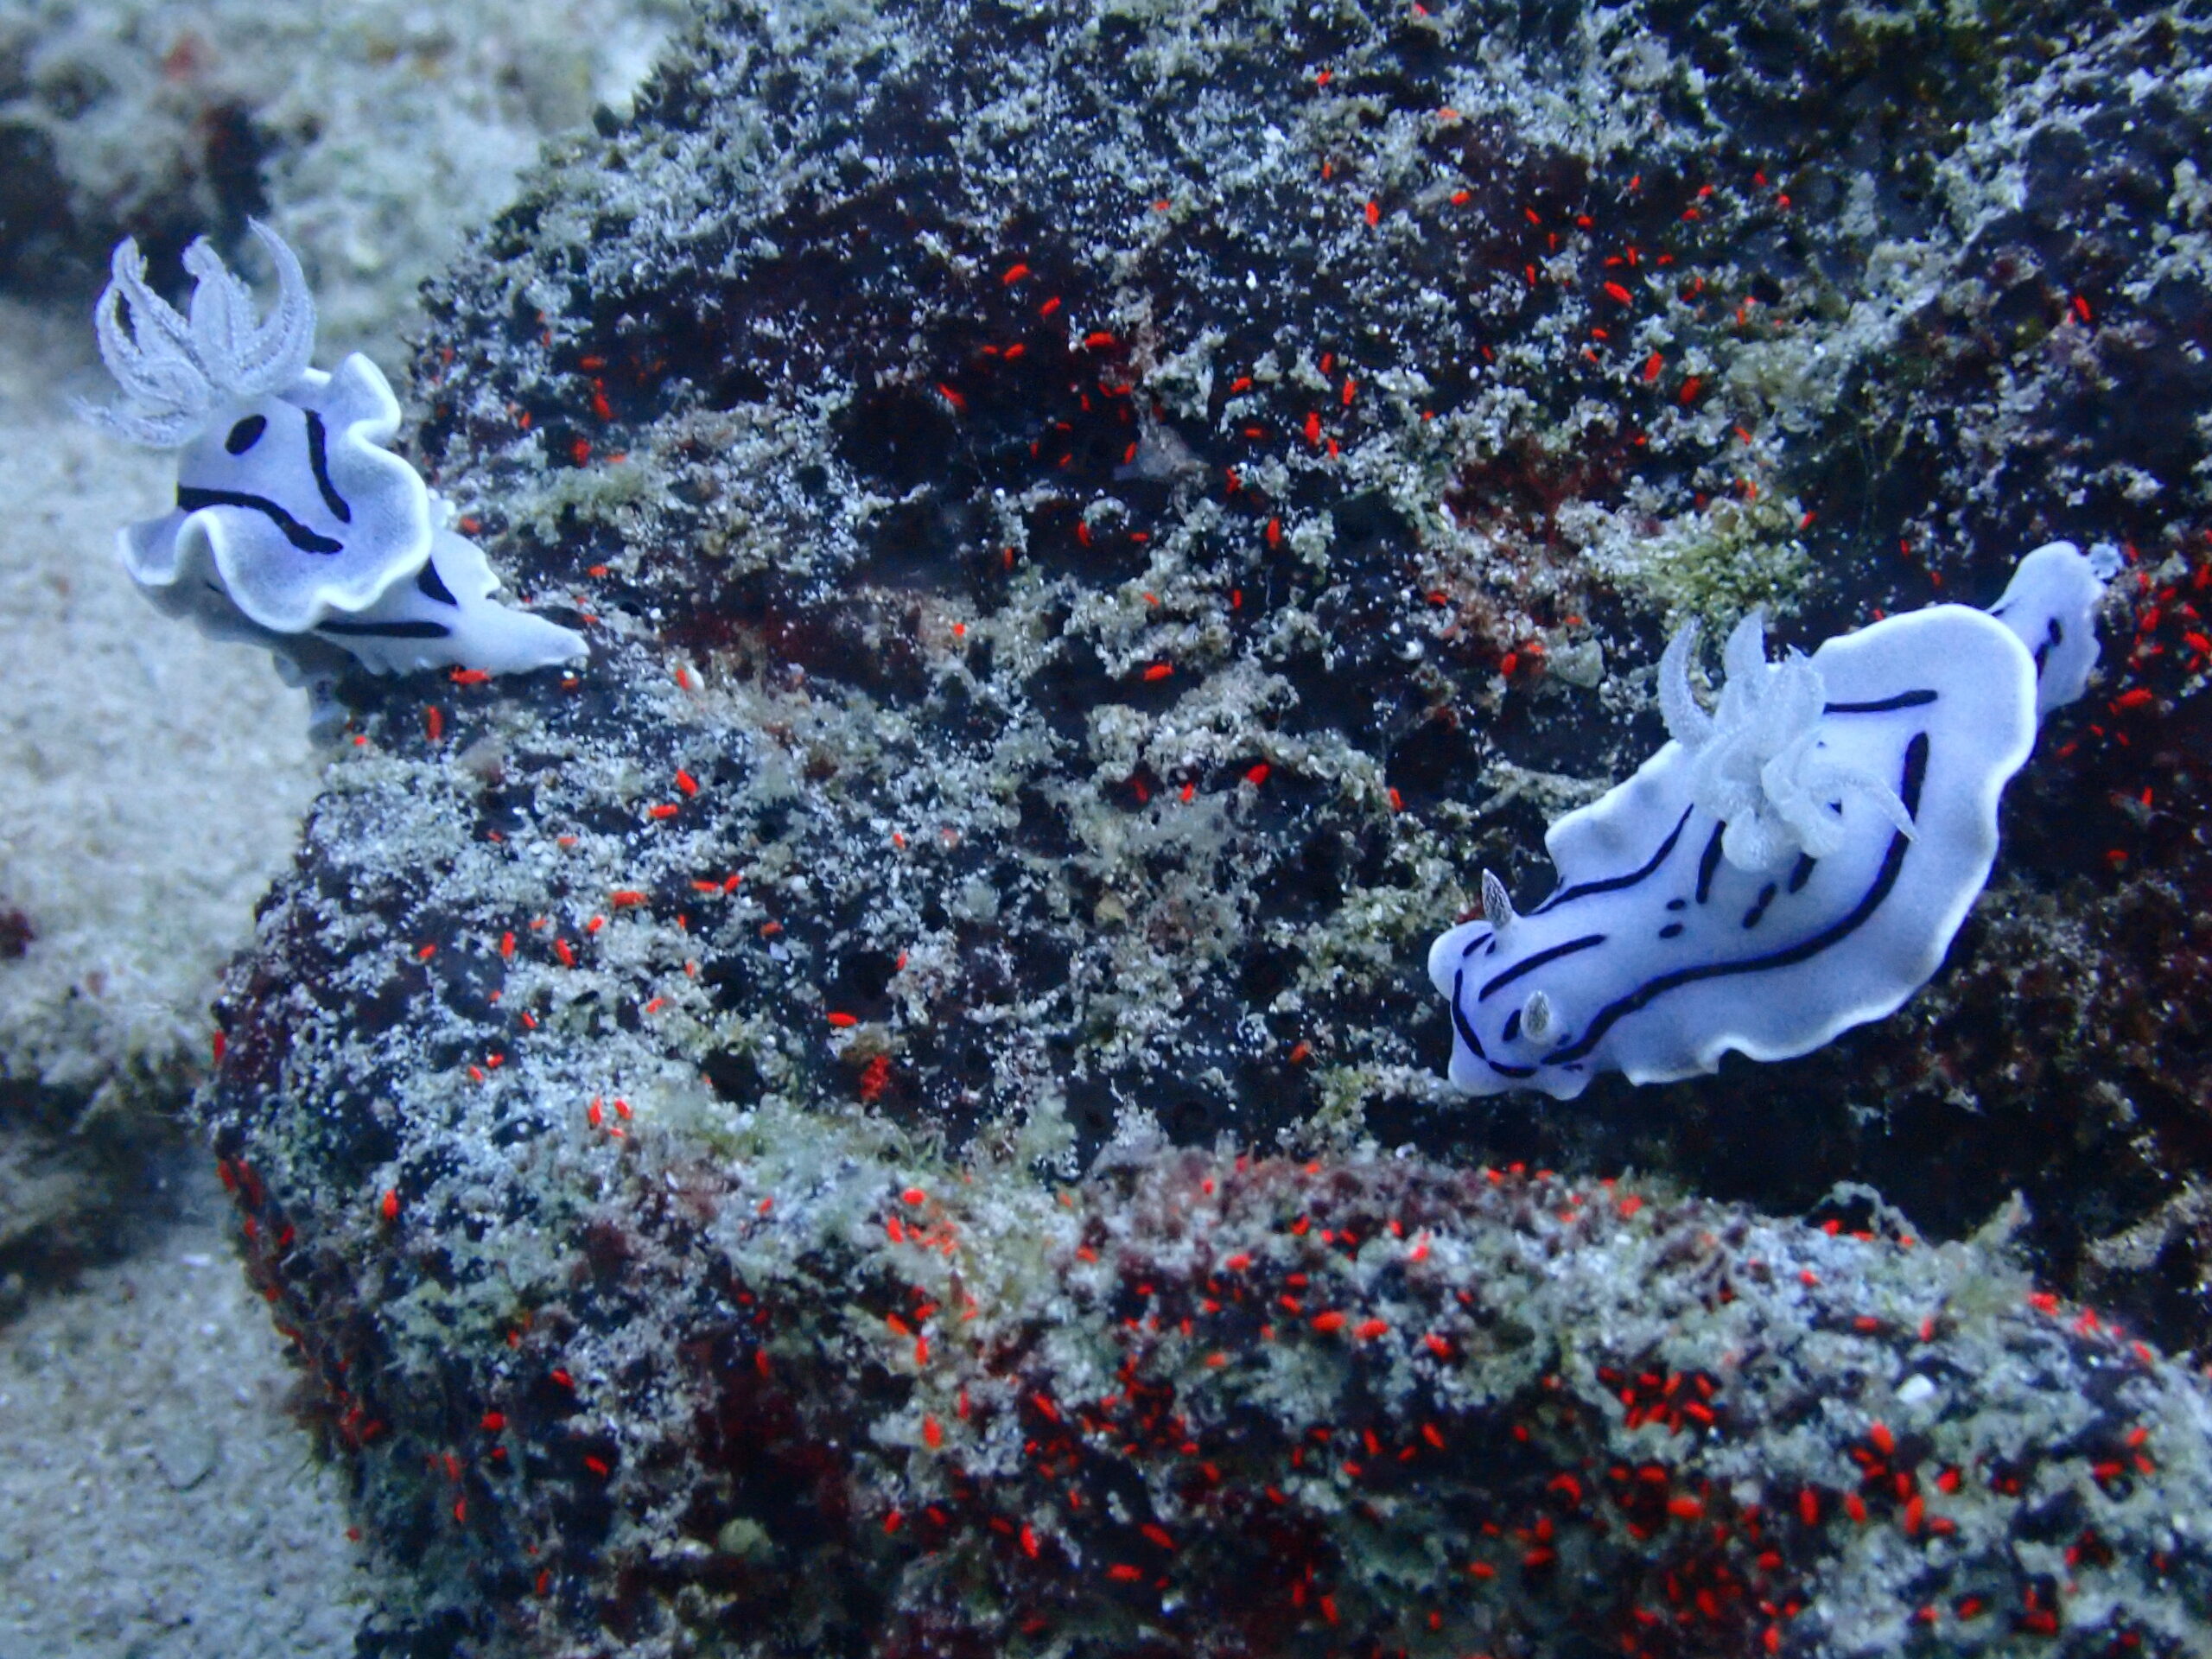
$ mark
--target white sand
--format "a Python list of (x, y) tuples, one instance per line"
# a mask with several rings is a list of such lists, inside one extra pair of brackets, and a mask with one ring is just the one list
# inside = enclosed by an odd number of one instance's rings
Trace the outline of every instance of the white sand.
[[(43, 311), (0, 297), (0, 912), (20, 909), (36, 935), (22, 957), (0, 957), (0, 1077), (80, 1111), (79, 1134), (96, 1141), (109, 1116), (175, 1109), (206, 1062), (217, 974), (251, 936), (252, 905), (289, 856), (319, 770), (305, 732), (305, 695), (283, 688), (264, 653), (211, 642), (159, 616), (129, 585), (112, 554), (117, 527), (161, 510), (175, 481), (168, 458), (136, 452), (75, 421), (67, 397), (111, 395), (91, 346), (89, 289)], [(206, 1190), (193, 1218), (73, 1287), (33, 1286), (26, 1311), (0, 1331), (0, 1659), (233, 1659), (345, 1654), (375, 1586), (354, 1560), (338, 1486), (282, 1406), (292, 1373), (233, 1256), (203, 1156), (181, 1178)], [(23, 0), (0, 16), (0, 38), (28, 46), (32, 92), (12, 113), (48, 120), (70, 180), (114, 213), (163, 182), (202, 109), (234, 99), (276, 141), (267, 171), (271, 220), (299, 246), (321, 292), (324, 364), (355, 345), (402, 370), (416, 285), (507, 197), (541, 138), (626, 95), (678, 7), (664, 0), (454, 0), (429, 9), (405, 0), (320, 6), (301, 0)], [(42, 1126), (0, 1098), (0, 1208), (37, 1228), (72, 1211), (78, 1173), (41, 1156)]]
[(0, 489), (26, 508), (0, 520), (0, 904), (27, 914), (37, 935), (21, 960), (0, 961), (0, 1065), (9, 1075), (62, 1087), (138, 1095), (175, 1088), (206, 1052), (213, 1027), (205, 1010), (219, 967), (249, 937), (253, 902), (289, 858), (318, 772), (306, 736), (306, 695), (282, 686), (265, 652), (211, 641), (160, 616), (133, 588), (112, 553), (118, 524), (158, 512), (175, 480), (172, 461), (121, 444), (73, 418), (66, 392), (98, 393), (105, 382), (81, 326), (0, 302)]
[(314, 1465), (306, 1440), (281, 1409), (295, 1374), (278, 1357), (264, 1307), (244, 1282), (222, 1229), (195, 1220), (133, 1260), (92, 1272), (73, 1294), (38, 1300), (0, 1343), (0, 1654), (75, 1659), (330, 1659), (350, 1651), (353, 1629), (372, 1590), (346, 1538), (339, 1477)]

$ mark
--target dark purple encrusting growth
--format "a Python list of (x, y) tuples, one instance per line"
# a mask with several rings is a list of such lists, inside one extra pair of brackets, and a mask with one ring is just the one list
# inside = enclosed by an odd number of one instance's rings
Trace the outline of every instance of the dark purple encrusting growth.
[[(349, 686), (355, 728), (221, 1010), (228, 1046), (202, 1109), (253, 1230), (248, 1243), (394, 1584), (372, 1652), (1579, 1652), (2179, 1651), (2203, 1612), (2197, 1386), (2088, 1315), (2037, 1306), (1995, 1243), (1903, 1249), (1758, 1217), (1872, 1221), (1866, 1182), (1938, 1239), (1966, 1239), (2005, 1205), (2037, 1270), (2174, 1347), (2202, 1344), (2204, 928), (2205, 341), (2204, 27), (2179, 14), (2029, 8), (1995, 27), (1867, 6), (1283, 7), (1109, 7), (715, 8), (626, 123), (575, 145), (434, 293), (416, 396), (424, 466), (524, 599), (592, 639), (575, 675)], [(1573, 1105), (1449, 1094), (1446, 1015), (1421, 963), (1487, 864), (1540, 891), (1542, 823), (1628, 772), (1660, 741), (1647, 671), (1671, 621), (1772, 604), (1796, 644), (1925, 601), (1992, 600), (2020, 551), (2056, 534), (2126, 547), (2093, 700), (2054, 716), (2009, 804), (2000, 889), (1920, 1001), (1815, 1056), (1656, 1090), (1602, 1082)], [(2096, 200), (2068, 194), (2045, 152), (2072, 143)], [(1696, 1204), (1597, 1184), (1652, 1168)]]

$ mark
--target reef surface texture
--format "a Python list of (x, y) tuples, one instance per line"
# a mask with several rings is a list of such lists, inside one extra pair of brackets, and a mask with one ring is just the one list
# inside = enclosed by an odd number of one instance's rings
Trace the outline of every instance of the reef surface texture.
[[(223, 1055), (201, 1101), (249, 1256), (389, 1580), (370, 1655), (2212, 1652), (2206, 1246), (2208, 854), (2202, 839), (2212, 315), (2207, 22), (2180, 8), (1878, 6), (1255, 3), (712, 7), (622, 121), (564, 148), (431, 294), (411, 405), (422, 465), (523, 601), (591, 638), (576, 672), (347, 684), (353, 726), (219, 1007)], [(1987, 604), (2021, 551), (2059, 535), (2124, 545), (2090, 700), (2054, 716), (2005, 804), (1999, 877), (1920, 999), (1804, 1059), (1641, 1091), (1606, 1078), (1574, 1103), (1455, 1097), (1425, 951), (1490, 866), (1541, 892), (1541, 828), (1657, 747), (1652, 675), (1669, 624), (1770, 606), (1801, 644), (1938, 597)]]

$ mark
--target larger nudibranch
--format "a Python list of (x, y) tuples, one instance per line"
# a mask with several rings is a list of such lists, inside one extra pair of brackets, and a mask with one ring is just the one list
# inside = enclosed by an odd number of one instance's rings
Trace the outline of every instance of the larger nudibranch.
[(121, 556), (134, 582), (165, 613), (192, 615), (211, 634), (256, 640), (309, 671), (335, 659), (304, 646), (309, 637), (343, 649), (377, 673), (451, 666), (513, 673), (588, 656), (586, 641), (573, 631), (491, 601), (499, 582), (478, 547), (445, 528), (451, 511), (405, 460), (384, 448), (399, 429), (400, 408), (382, 372), (357, 353), (327, 373), (311, 368), (316, 313), (298, 261), (281, 238), (257, 220), (251, 226), (278, 271), (279, 296), (267, 320), (257, 317), (251, 293), (201, 238), (182, 257), (196, 283), (187, 317), (151, 291), (135, 240), (118, 245), (93, 317), (101, 355), (125, 395), (121, 407), (84, 410), (111, 430), (143, 445), (180, 450), (175, 510), (120, 532)]
[(1757, 612), (1735, 628), (1725, 645), (1726, 683), (1709, 713), (1688, 681), (1695, 625), (1676, 634), (1660, 666), (1660, 707), (1672, 740), (1623, 785), (1553, 824), (1546, 838), (1560, 883), (1528, 915), (1516, 914), (1502, 882), (1484, 873), (1482, 917), (1451, 929), (1431, 949), (1430, 976), (1452, 1004), (1452, 1082), (1474, 1094), (1524, 1087), (1568, 1099), (1607, 1069), (1643, 1084), (1713, 1071), (1726, 1050), (1768, 1061), (1809, 1052), (1848, 1027), (1891, 1013), (1933, 975), (1993, 864), (2001, 790), (2030, 753), (2040, 715), (2081, 694), (2097, 655), (2093, 610), (2117, 561), (2056, 542), (2030, 553), (1989, 613), (1942, 604), (1768, 662)]

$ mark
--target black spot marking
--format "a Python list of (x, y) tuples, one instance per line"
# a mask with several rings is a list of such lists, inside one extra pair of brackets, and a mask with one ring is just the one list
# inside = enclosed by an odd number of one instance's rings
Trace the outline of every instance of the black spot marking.
[(2045, 639), (2037, 645), (2034, 653), (2034, 664), (2039, 680), (2051, 651), (2063, 643), (2064, 634), (2061, 624), (2055, 616), (2048, 620)]
[(1793, 894), (1801, 891), (1810, 879), (1816, 867), (1817, 861), (1801, 852), (1786, 884), (1786, 890)]
[(1777, 885), (1772, 882), (1764, 884), (1753, 904), (1745, 913), (1740, 925), (1747, 931), (1758, 925), (1777, 893)]
[(1473, 954), (1478, 948), (1493, 939), (1493, 934), (1484, 933), (1471, 938), (1462, 951), (1462, 962)]
[(327, 470), (327, 438), (324, 425), (317, 411), (308, 410), (305, 415), (310, 464), (321, 493), (330, 512), (342, 523), (351, 523), (350, 506), (335, 489)]
[(434, 601), (457, 607), (457, 601), (440, 576), (434, 560), (427, 560), (415, 579), (417, 590)]
[(315, 632), (341, 636), (356, 636), (400, 639), (441, 639), (448, 637), (452, 631), (443, 624), (429, 621), (360, 622), (326, 621), (316, 626)]
[(1502, 1039), (1510, 1042), (1516, 1040), (1520, 1036), (1522, 1010), (1516, 1008), (1509, 1016), (1502, 1030)]
[(1464, 980), (1464, 971), (1455, 972), (1451, 1003), (1452, 1020), (1459, 1035), (1472, 1054), (1478, 1058), (1487, 1060), (1487, 1056), (1471, 1023), (1465, 1015), (1461, 995)]
[(257, 414), (242, 418), (233, 425), (225, 440), (225, 448), (227, 453), (234, 456), (242, 455), (257, 443), (266, 429), (268, 423), (265, 416)]
[(1580, 884), (1555, 893), (1530, 914), (1538, 916), (1566, 903), (1599, 893), (1632, 887), (1652, 875), (1672, 853), (1693, 809), (1686, 809), (1677, 823), (1649, 859), (1638, 868), (1626, 874)]
[(1478, 995), (1478, 1001), (1483, 1001), (1504, 986), (1550, 963), (1605, 944), (1607, 935), (1593, 934), (1560, 944), (1528, 957), (1486, 982)]
[(1665, 907), (1669, 912), (1679, 912), (1686, 908), (1688, 900), (1677, 897), (1668, 901)]
[[(1656, 976), (1599, 1012), (1580, 1039), (1545, 1056), (1543, 1064), (1556, 1065), (1585, 1058), (1611, 1026), (1675, 988), (1703, 981), (1787, 967), (1815, 957), (1852, 935), (1874, 914), (1893, 889), (1910, 842), (1902, 831), (1894, 833), (1875, 879), (1852, 910), (1826, 930), (1783, 950), (1737, 962), (1702, 963)], [(1899, 796), (1910, 817), (1915, 817), (1927, 766), (1929, 741), (1924, 731), (1913, 736), (1906, 750)]]
[(1924, 706), (1938, 700), (1938, 693), (1933, 690), (1921, 689), (1899, 693), (1885, 699), (1860, 702), (1826, 703), (1823, 708), (1824, 715), (1851, 715), (1885, 713), (1904, 709)]
[(1684, 924), (1678, 922), (1667, 924), (1660, 930), (1659, 936), (1662, 939), (1670, 939), (1680, 936), (1684, 931)]
[(1725, 823), (1716, 822), (1708, 842), (1700, 856), (1695, 894), (1696, 902), (1702, 906), (1708, 900), (1714, 875), (1721, 856)]
[(260, 512), (270, 518), (291, 545), (302, 551), (320, 554), (336, 554), (344, 551), (344, 543), (321, 535), (298, 522), (276, 504), (262, 497), (241, 492), (202, 489), (179, 484), (176, 492), (176, 505), (188, 513), (215, 506), (228, 505)]

